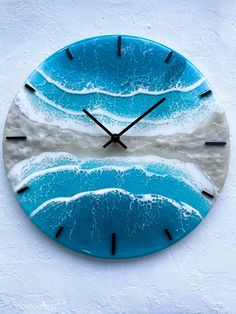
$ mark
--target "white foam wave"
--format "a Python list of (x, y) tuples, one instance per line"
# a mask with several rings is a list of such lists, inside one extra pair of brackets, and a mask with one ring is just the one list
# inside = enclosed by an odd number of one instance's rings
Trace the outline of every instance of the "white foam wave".
[(135, 169), (140, 170), (146, 174), (146, 176), (150, 176), (155, 175), (160, 177), (164, 177), (167, 175), (158, 175), (154, 173), (150, 172), (139, 166), (133, 167), (112, 166), (102, 166), (91, 169), (82, 169), (80, 168), (76, 165), (62, 165), (64, 166), (59, 166), (42, 170), (34, 173), (30, 175), (17, 186), (16, 185), (15, 191), (16, 191), (25, 185), (30, 181), (37, 178), (47, 174), (54, 173), (56, 173), (64, 171), (71, 171), (78, 172), (81, 174), (85, 173), (87, 175), (95, 172), (114, 171), (119, 173), (126, 172), (131, 171), (129, 170)]
[(124, 196), (128, 196), (132, 202), (136, 201), (139, 203), (146, 203), (158, 201), (164, 201), (170, 203), (176, 207), (182, 214), (184, 218), (188, 218), (189, 215), (196, 215), (199, 219), (204, 219), (198, 210), (183, 202), (178, 202), (172, 199), (166, 197), (162, 195), (144, 194), (140, 194), (136, 195), (127, 191), (127, 190), (115, 188), (109, 188), (107, 189), (101, 189), (99, 190), (82, 192), (74, 195), (71, 197), (59, 197), (48, 200), (42, 204), (37, 208), (30, 213), (30, 218), (33, 218), (37, 214), (43, 210), (49, 205), (61, 203), (65, 203), (67, 204), (74, 201), (78, 200), (84, 197), (89, 195), (94, 196), (102, 195), (103, 196), (107, 194), (112, 194), (117, 193)]
[(58, 110), (59, 110), (70, 115), (79, 116), (84, 116), (84, 113), (81, 111), (77, 112), (79, 111), (75, 111), (73, 110), (67, 109), (55, 103), (54, 101), (50, 100), (44, 96), (44, 95), (37, 91), (35, 93), (36, 96), (47, 104)]
[[(206, 189), (211, 193), (215, 193), (213, 185), (210, 181), (201, 171), (196, 165), (189, 163), (185, 163), (178, 160), (161, 158), (156, 156), (145, 156), (141, 157), (127, 156), (124, 162), (121, 161), (119, 157), (113, 157), (98, 159), (100, 158), (82, 160), (72, 155), (64, 153), (44, 153), (41, 155), (24, 160), (16, 164), (10, 171), (8, 175), (11, 182), (16, 182), (15, 191), (16, 191), (26, 185), (30, 181), (47, 174), (53, 173), (55, 174), (62, 171), (72, 171), (87, 174), (91, 174), (97, 172), (97, 175), (105, 171), (114, 171), (120, 173), (128, 173), (132, 170), (137, 170), (143, 172), (146, 177), (156, 176), (157, 177), (164, 177), (169, 173), (169, 169), (165, 174), (164, 170), (162, 173), (155, 168), (151, 169), (150, 166), (159, 166), (164, 169), (167, 167), (173, 170), (173, 175), (180, 181), (192, 187), (192, 189), (198, 191), (202, 189)], [(68, 160), (68, 164), (58, 165), (57, 162), (64, 159)], [(90, 162), (94, 163), (93, 168), (83, 167)], [(36, 169), (32, 172), (30, 169)], [(40, 163), (40, 168), (37, 167)], [(55, 163), (53, 166), (53, 159)]]
[(58, 82), (54, 80), (49, 76), (41, 69), (37, 67), (36, 71), (49, 83), (55, 86), (62, 91), (70, 94), (81, 95), (85, 95), (92, 94), (96, 93), (114, 97), (121, 97), (126, 98), (135, 96), (140, 94), (156, 96), (166, 94), (170, 92), (188, 92), (193, 90), (199, 87), (205, 80), (205, 78), (202, 78), (190, 85), (186, 86), (178, 86), (178, 85), (165, 90), (153, 91), (146, 89), (142, 88), (138, 88), (138, 89), (125, 94), (121, 92), (120, 93), (110, 92), (99, 88), (93, 87), (95, 88), (83, 88), (82, 90), (78, 90), (70, 89)]
[[(154, 120), (145, 120), (145, 127), (133, 128), (127, 134), (127, 136), (145, 136), (168, 135), (179, 133), (189, 133), (194, 132), (201, 123), (207, 119), (210, 119), (211, 115), (216, 112), (220, 112), (221, 110), (214, 97), (211, 99), (206, 99), (197, 107), (195, 109), (178, 112), (172, 114), (171, 118)], [(78, 116), (84, 115), (83, 111), (79, 112), (63, 108), (52, 101), (46, 98), (38, 92), (36, 92), (36, 96), (40, 98), (58, 111), (63, 113), (63, 115), (53, 114), (48, 111), (33, 105), (28, 98), (26, 89), (21, 89), (15, 97), (14, 101), (24, 115), (28, 117), (32, 120), (41, 123), (46, 123), (50, 125), (56, 126), (62, 129), (71, 129), (77, 132), (85, 133), (94, 136), (99, 136), (105, 132), (89, 121), (87, 123), (83, 122)], [(134, 120), (134, 118), (128, 118), (115, 115), (102, 109), (96, 109), (90, 112), (94, 115), (107, 118), (106, 125), (113, 133), (119, 133), (121, 129)]]

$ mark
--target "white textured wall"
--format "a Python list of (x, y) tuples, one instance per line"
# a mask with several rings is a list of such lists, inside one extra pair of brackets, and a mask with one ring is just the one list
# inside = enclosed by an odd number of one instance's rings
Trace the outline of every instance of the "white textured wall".
[(194, 232), (172, 247), (158, 254), (140, 259), (118, 262), (110, 262), (84, 257), (63, 248), (50, 240), (36, 229), (17, 204), (6, 178), (1, 153), (0, 178), (0, 313), (89, 313), (93, 314), (142, 313), (181, 313), (236, 313), (236, 168), (235, 164), (236, 152), (235, 142), (236, 122), (236, 0), (89, 0), (59, 1), (45, 0), (0, 0), (0, 116), (1, 136), (8, 109), (15, 93), (22, 82), (37, 65), (52, 53), (67, 44), (91, 36), (114, 33), (140, 35), (160, 42), (177, 50), (191, 60), (210, 80), (227, 114), (231, 130), (231, 163), (228, 178), (222, 193), (216, 205), (205, 220)]

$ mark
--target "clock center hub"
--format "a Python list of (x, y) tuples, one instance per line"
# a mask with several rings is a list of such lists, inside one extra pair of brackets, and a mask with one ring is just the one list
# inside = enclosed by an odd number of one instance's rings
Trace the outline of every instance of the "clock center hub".
[(114, 142), (118, 142), (120, 140), (120, 136), (117, 134), (113, 134), (112, 137), (112, 141)]

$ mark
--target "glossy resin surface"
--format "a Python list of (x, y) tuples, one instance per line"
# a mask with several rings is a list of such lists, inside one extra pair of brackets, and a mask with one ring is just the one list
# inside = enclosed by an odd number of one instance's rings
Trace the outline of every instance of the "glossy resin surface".
[[(178, 53), (153, 41), (137, 37), (112, 35), (93, 38), (81, 41), (64, 48), (49, 57), (27, 78), (25, 84), (15, 97), (7, 118), (4, 135), (4, 157), (7, 173), (19, 203), (33, 222), (45, 233), (60, 243), (81, 253), (104, 258), (127, 258), (140, 256), (161, 250), (179, 240), (195, 228), (207, 214), (224, 183), (228, 168), (229, 148), (229, 134), (225, 116), (205, 78), (191, 63)], [(111, 140), (111, 136), (85, 113), (85, 109), (113, 134), (117, 134), (165, 97), (164, 101), (119, 137), (126, 149), (114, 141), (104, 149), (104, 144)]]

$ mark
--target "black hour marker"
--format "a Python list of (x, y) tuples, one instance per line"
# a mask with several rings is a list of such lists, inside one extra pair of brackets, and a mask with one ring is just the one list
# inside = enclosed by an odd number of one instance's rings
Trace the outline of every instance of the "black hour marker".
[(26, 83), (25, 82), (25, 87), (32, 92), (36, 92), (35, 91), (34, 87), (33, 87), (30, 85)]
[(113, 233), (112, 236), (112, 255), (115, 255), (116, 251), (116, 233)]
[(27, 186), (26, 186), (22, 188), (17, 191), (18, 194), (20, 194), (24, 192), (30, 188)]
[(226, 145), (226, 142), (222, 141), (209, 141), (204, 143), (206, 144), (204, 145), (213, 146), (222, 146)]
[(55, 235), (56, 238), (58, 238), (64, 229), (64, 227), (60, 226)]
[(213, 195), (208, 192), (204, 190), (203, 189), (202, 194), (210, 198), (214, 198), (214, 195)]
[(71, 59), (72, 61), (73, 57), (73, 56), (69, 48), (66, 48), (66, 52), (70, 60)]
[(173, 239), (171, 234), (170, 233), (168, 229), (164, 229), (164, 231), (169, 240), (172, 240)]
[(172, 58), (173, 54), (173, 51), (170, 51), (165, 60), (166, 63), (169, 63), (171, 58)]
[(206, 91), (201, 94), (200, 95), (201, 98), (208, 96), (212, 94), (212, 92), (213, 91), (209, 90), (207, 91)]
[(6, 140), (25, 140), (28, 138), (25, 136), (6, 136)]
[(117, 54), (120, 58), (121, 54), (122, 42), (122, 36), (118, 36), (117, 47)]

